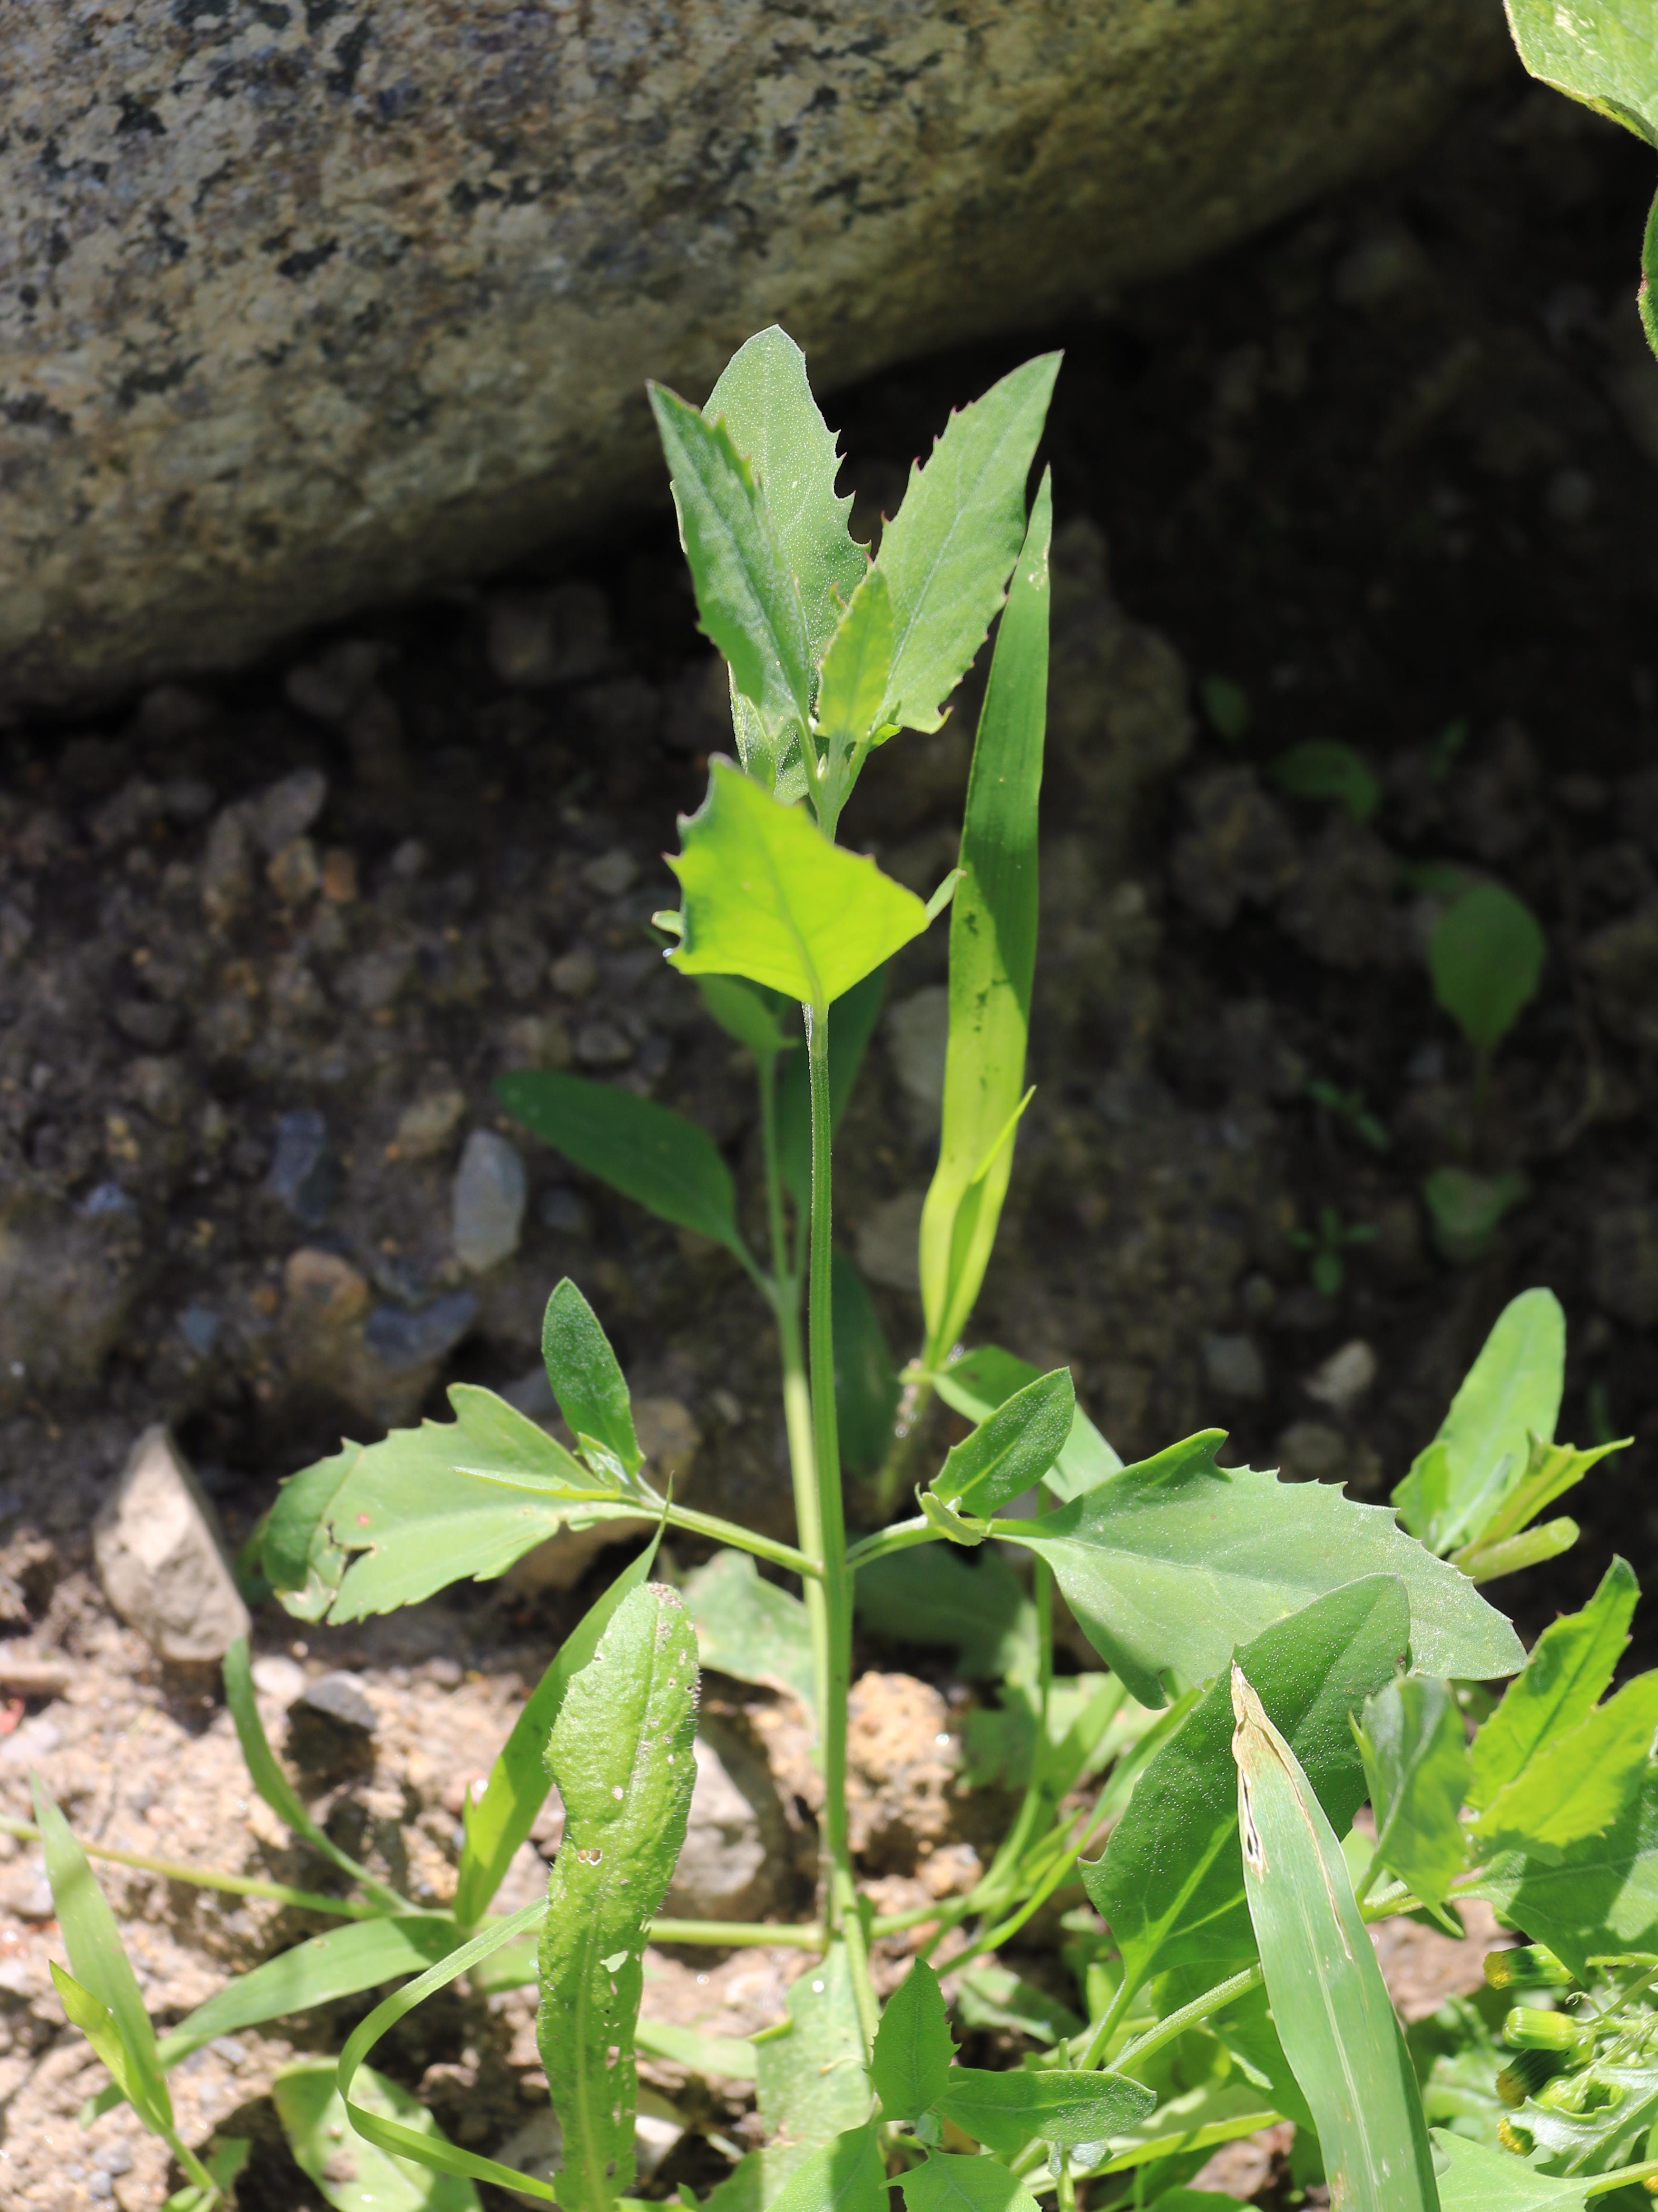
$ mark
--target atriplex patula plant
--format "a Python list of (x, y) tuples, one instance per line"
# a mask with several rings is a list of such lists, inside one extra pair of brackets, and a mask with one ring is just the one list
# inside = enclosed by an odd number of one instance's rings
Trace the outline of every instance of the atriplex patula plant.
[[(586, 1171), (733, 1254), (776, 1326), (797, 1526), (792, 1544), (686, 1509), (648, 1480), (622, 1370), (592, 1306), (565, 1280), (546, 1307), (545, 1364), (574, 1450), (484, 1389), (455, 1386), (452, 1419), (343, 1450), (288, 1482), (262, 1535), (263, 1572), (291, 1614), (349, 1621), (492, 1575), (559, 1528), (606, 1520), (654, 1524), (649, 1540), (551, 1662), (466, 1816), (453, 1899), (422, 1911), (370, 1876), (311, 1822), (262, 1734), (243, 1647), (227, 1663), (227, 1692), (256, 1787), (357, 1893), (307, 1900), (348, 1921), (231, 1984), (157, 2042), (76, 1844), (44, 1796), (39, 1816), (73, 1971), (64, 1998), (143, 2120), (171, 2135), (165, 2069), (214, 2034), (410, 1975), (351, 2035), (332, 2076), (307, 2065), (278, 2083), (277, 2103), (300, 2161), (332, 2191), (327, 2142), (354, 2129), (371, 2154), (443, 2178), (445, 2206), (472, 2204), (475, 2179), (586, 2212), (607, 2212), (631, 2190), (637, 2047), (756, 2082), (767, 2139), (715, 2192), (716, 2212), (882, 2212), (895, 2175), (910, 2212), (1030, 2212), (1039, 2194), (1107, 2207), (1175, 2200), (1212, 2145), (1286, 2115), (1302, 2130), (1301, 2161), (1355, 2212), (1582, 2203), (1634, 2178), (1658, 2093), (1639, 2025), (1641, 1949), (1658, 1942), (1657, 1676), (1602, 1703), (1635, 1595), (1619, 1562), (1586, 1613), (1552, 1628), (1499, 1706), (1475, 1686), (1521, 1669), (1522, 1647), (1476, 1584), (1558, 1553), (1576, 1531), (1536, 1519), (1603, 1454), (1553, 1442), (1564, 1368), (1561, 1310), (1544, 1290), (1514, 1301), (1388, 1510), (1219, 1461), (1214, 1431), (1126, 1467), (1075, 1402), (1071, 1376), (963, 1340), (993, 1249), (1026, 1088), (1048, 646), (1049, 484), (1026, 490), (1057, 362), (1033, 361), (950, 421), (870, 559), (848, 537), (835, 452), (792, 342), (774, 329), (741, 349), (703, 408), (653, 392), (703, 625), (729, 664), (738, 760), (714, 762), (705, 804), (682, 824), (678, 909), (658, 917), (670, 957), (753, 1060), (763, 1166), (764, 1256), (750, 1249), (726, 1161), (692, 1122), (627, 1091), (558, 1073), (506, 1078), (505, 1103)], [(865, 1296), (832, 1248), (832, 1140), (891, 955), (934, 921), (950, 904), (950, 1030), (938, 1168), (920, 1227), (924, 1334), (876, 1494), (918, 1510), (847, 1540), (841, 1427), (890, 1428), (893, 1399)], [(1527, 2073), (1527, 2094), (1625, 2099), (1627, 2126), (1466, 2128), (1436, 2148), (1363, 1923), (1486, 1897), (1576, 1975), (1612, 1972), (1612, 2025), (1560, 2047), (1568, 2093)], [(941, 1637), (1002, 1686), (987, 1764), (1024, 1792), (1000, 1850), (969, 1895), (884, 1921), (860, 1893), (847, 1824), (847, 1723), (853, 1613), (859, 1595), (914, 1638)], [(815, 1720), (824, 1789), (818, 1917), (802, 1926), (659, 1919), (687, 1816), (698, 1656), (727, 1673), (795, 1685)], [(563, 2142), (555, 2185), (459, 2148), (364, 2062), (386, 2032), (430, 1993), (470, 1972), (477, 1987), (540, 1979), (540, 2047)], [(928, 903), (835, 840), (846, 800), (881, 745), (938, 723), (999, 611), (957, 866)], [(775, 2036), (733, 2045), (641, 2020), (642, 1951), (650, 1937), (683, 1942), (788, 1944), (810, 1955)], [(1079, 2015), (982, 1962), (1067, 1888)], [(489, 1908), (551, 1778), (567, 1815), (547, 1901), (502, 1919)], [(1024, 2066), (996, 2072), (957, 2064), (934, 1954), (955, 1975), (957, 2018), (1021, 2027), (1035, 2045)], [(677, 1593), (647, 1578), (670, 1528), (720, 1547)], [(1055, 1678), (1057, 1591), (1107, 1671)], [(970, 1425), (939, 1464), (923, 1461), (921, 1411), (935, 1393)], [(872, 1946), (898, 1936), (915, 1954), (882, 2012)], [(208, 2203), (230, 2169), (190, 2164), (192, 2202)], [(836, 1331), (860, 1339), (836, 1389)], [(1375, 1842), (1348, 1833), (1368, 1795)]]

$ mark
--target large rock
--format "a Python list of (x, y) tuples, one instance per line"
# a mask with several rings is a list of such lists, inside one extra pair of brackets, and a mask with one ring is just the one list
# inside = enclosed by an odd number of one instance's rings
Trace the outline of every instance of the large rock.
[(176, 672), (228, 666), (308, 619), (509, 557), (655, 482), (641, 380), (655, 374), (700, 398), (737, 342), (774, 318), (795, 331), (826, 387), (925, 349), (1096, 302), (1114, 286), (1190, 261), (1405, 146), (1502, 61), (1505, 33), (1493, 0), (1102, 0), (1077, 9), (985, 0), (703, 0), (693, 8), (604, 0), (578, 9), (494, 0), (179, 0), (143, 8), (94, 3), (11, 9), (0, 40), (7, 246), (0, 251), (0, 698), (67, 701)]
[(233, 1642), (249, 1632), (250, 1618), (220, 1542), (216, 1517), (166, 1428), (158, 1425), (142, 1433), (94, 1526), (94, 1548), (99, 1575), (112, 1607), (165, 1661), (210, 1662), (221, 1660)]

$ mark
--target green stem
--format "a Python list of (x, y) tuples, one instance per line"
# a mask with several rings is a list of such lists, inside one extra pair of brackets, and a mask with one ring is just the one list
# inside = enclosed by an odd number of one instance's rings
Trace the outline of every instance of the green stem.
[(1106, 2011), (1094, 2029), (1082, 2057), (1078, 2063), (1080, 2070), (1094, 2070), (1102, 2063), (1110, 2042), (1136, 1993), (1137, 1984), (1125, 1973), (1125, 1978), (1114, 1993)]
[(1574, 2180), (1587, 2198), (1606, 2194), (1623, 2187), (1647, 2181), (1658, 2175), (1658, 2159), (1651, 2159), (1594, 2177), (1575, 2176)]
[(901, 1425), (892, 1445), (874, 1480), (877, 1509), (880, 1513), (890, 1513), (909, 1484), (910, 1469), (920, 1444), (927, 1413), (936, 1385), (930, 1371), (906, 1381), (897, 1417)]
[[(1154, 2053), (1187, 2030), (1261, 1985), (1265, 1976), (1258, 1962), (1214, 1986), (1155, 2025), (1126, 2047), (1114, 2062), (1113, 2071), (1120, 2071)], [(1097, 2033), (1084, 2062), (1085, 2067), (1098, 2066), (1100, 2059), (1092, 2056), (1096, 2043), (1102, 2052), (1107, 2037)]]
[[(800, 1577), (810, 1589), (821, 1572), (816, 1560), (797, 1548), (758, 1534), (738, 1524), (692, 1510), (670, 1505), (667, 1513), (668, 1524), (707, 1536), (724, 1545), (747, 1551)], [(798, 1365), (799, 1343), (798, 1323), (795, 1328), (795, 1353)], [(786, 1402), (787, 1358), (785, 1346)]]
[(170, 2149), (189, 2180), (204, 2193), (204, 2204), (208, 2206), (222, 2203), (225, 2194), (201, 2161), (174, 2130), (168, 2130), (165, 2138)]
[(940, 1540), (940, 1533), (935, 1526), (921, 1516), (898, 1522), (859, 1540), (847, 1553), (847, 1562), (849, 1571), (853, 1572), (879, 1559), (920, 1544)]
[(651, 1922), (650, 1940), (653, 1942), (723, 1947), (789, 1947), (823, 1951), (829, 1941), (826, 1930), (818, 1923), (756, 1923), (695, 1921), (658, 1918)]
[[(167, 1878), (235, 1894), (264, 1898), (299, 1909), (319, 1911), (342, 1917), (360, 1919), (388, 1917), (380, 1906), (296, 1889), (283, 1884), (210, 1870), (76, 1838), (81, 1849), (88, 1856), (126, 1866)], [(21, 1841), (39, 1842), (41, 1831), (31, 1823), (0, 1816), (0, 1832)]]
[(824, 1841), (829, 1877), (826, 1922), (846, 1942), (859, 2020), (866, 2044), (872, 2044), (879, 2014), (871, 1976), (850, 1849), (847, 1804), (847, 1705), (851, 1684), (852, 1584), (847, 1553), (835, 1405), (832, 1297), (832, 1138), (828, 1006), (805, 1007), (810, 1083), (812, 1165), (809, 1295), (809, 1335), (817, 1524), (816, 1553), (821, 1564), (827, 1650), (819, 1703), (825, 1787)]

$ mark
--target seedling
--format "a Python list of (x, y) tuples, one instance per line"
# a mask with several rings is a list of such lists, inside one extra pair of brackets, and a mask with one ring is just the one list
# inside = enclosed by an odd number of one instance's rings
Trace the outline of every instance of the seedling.
[(1473, 1265), (1490, 1251), (1500, 1223), (1529, 1194), (1529, 1182), (1517, 1170), (1487, 1177), (1455, 1165), (1442, 1165), (1424, 1178), (1421, 1188), (1435, 1245), (1441, 1256), (1454, 1265)]
[[(668, 957), (752, 1060), (766, 1240), (751, 1249), (724, 1153), (689, 1120), (625, 1091), (562, 1073), (506, 1077), (502, 1103), (579, 1168), (728, 1255), (775, 1331), (795, 1510), (793, 1542), (689, 1509), (652, 1478), (622, 1370), (593, 1307), (569, 1280), (548, 1302), (543, 1353), (574, 1449), (485, 1389), (453, 1386), (452, 1418), (342, 1450), (288, 1480), (262, 1534), (260, 1571), (294, 1617), (349, 1622), (502, 1571), (549, 1534), (611, 1519), (654, 1528), (547, 1666), (466, 1815), (452, 1898), (422, 1911), (311, 1824), (262, 1731), (244, 1646), (226, 1664), (227, 1691), (253, 1788), (347, 1887), (330, 1896), (203, 1872), (194, 1879), (306, 1901), (341, 1923), (228, 1984), (158, 2040), (82, 1854), (44, 1797), (38, 1820), (73, 1973), (58, 1985), (124, 2099), (173, 2147), (201, 2212), (232, 2185), (177, 2138), (165, 2072), (212, 2036), (397, 1982), (351, 2033), (330, 2081), (310, 2065), (284, 2074), (275, 2099), (298, 2160), (338, 2206), (355, 2201), (322, 2142), (349, 2130), (420, 2203), (470, 2212), (477, 2181), (586, 2212), (630, 2203), (636, 2051), (756, 2085), (759, 2137), (710, 2212), (884, 2212), (895, 2179), (908, 2212), (1068, 2212), (1086, 2175), (1094, 2212), (1175, 2204), (1211, 2146), (1291, 2116), (1351, 2212), (1467, 2212), (1509, 2202), (1568, 2206), (1658, 2170), (1619, 2129), (1595, 2138), (1594, 2168), (1527, 2118), (1510, 2151), (1430, 2136), (1364, 1923), (1483, 1895), (1570, 1970), (1658, 1946), (1657, 1676), (1600, 1701), (1623, 1646), (1634, 1579), (1616, 1562), (1589, 1609), (1550, 1629), (1532, 1659), (1476, 1585), (1560, 1549), (1571, 1524), (1533, 1521), (1601, 1455), (1552, 1443), (1564, 1347), (1552, 1299), (1531, 1291), (1504, 1315), (1393, 1511), (1219, 1460), (1213, 1431), (1126, 1467), (1076, 1401), (1072, 1376), (968, 1340), (1024, 1109), (1048, 651), (1049, 485), (1026, 488), (1057, 362), (1031, 362), (950, 421), (870, 560), (847, 537), (836, 453), (791, 341), (772, 330), (740, 350), (703, 408), (653, 392), (702, 623), (729, 665), (738, 760), (714, 759), (704, 804), (682, 823)], [(893, 1417), (890, 1364), (836, 1352), (859, 1300), (835, 1285), (832, 1137), (878, 1006), (881, 968), (950, 903), (949, 1040), (938, 1166), (920, 1221), (921, 1341), (907, 1372), (909, 1424), (877, 1485), (916, 1510), (854, 1537), (846, 1529), (841, 1433), (878, 1440)], [(999, 1686), (984, 1764), (1021, 1793), (993, 1863), (968, 1893), (884, 1917), (860, 1884), (847, 1822), (847, 1711), (854, 1603)], [(817, 1901), (801, 1923), (706, 1923), (660, 1917), (687, 1812), (698, 1662), (795, 1694), (814, 1728), (823, 1796)], [(452, 2144), (369, 2061), (390, 2029), (462, 1975), (478, 1993), (539, 1981), (538, 2041), (563, 2147), (554, 2183)], [(999, 614), (956, 866), (926, 902), (835, 839), (851, 790), (905, 730), (932, 729)], [(783, 2020), (750, 2044), (641, 2016), (650, 1940), (801, 1950)], [(1068, 1903), (1080, 2011), (1042, 2010), (993, 1954), (1051, 1903)], [(931, 1955), (946, 1943), (964, 1996), (1031, 2034), (1024, 2065), (962, 2066)], [(568, 1815), (547, 1897), (503, 1919), (490, 1908), (555, 1780)], [(669, 1530), (715, 1547), (678, 1593), (649, 1577)], [(1101, 1662), (1085, 1676), (1055, 1674), (1055, 1590)], [(1456, 1682), (1515, 1682), (1466, 1748)], [(871, 1947), (901, 1934), (918, 1952), (882, 2009)], [(1368, 1793), (1377, 1839), (1357, 1893), (1340, 1842)], [(969, 1431), (939, 1458), (915, 1414), (938, 1395)], [(1321, 1250), (1357, 1241), (1334, 1217)]]
[(1436, 1000), (1457, 1024), (1475, 1053), (1477, 1066), (1485, 1071), (1496, 1049), (1536, 993), (1548, 946), (1541, 927), (1527, 905), (1499, 884), (1481, 882), (1463, 892), (1442, 916), (1430, 942), (1429, 963)]
[(1338, 1208), (1327, 1205), (1321, 1206), (1314, 1230), (1292, 1230), (1289, 1239), (1296, 1248), (1309, 1254), (1309, 1276), (1313, 1287), (1324, 1296), (1332, 1298), (1339, 1294), (1345, 1280), (1345, 1253), (1375, 1240), (1375, 1225), (1361, 1223), (1344, 1224)]
[(1197, 688), (1206, 719), (1215, 733), (1229, 744), (1240, 744), (1252, 726), (1253, 714), (1248, 695), (1239, 684), (1224, 676), (1212, 675), (1202, 679)]
[(1390, 1150), (1392, 1140), (1385, 1126), (1370, 1108), (1362, 1089), (1344, 1089), (1323, 1078), (1309, 1078), (1305, 1085), (1307, 1096), (1348, 1127), (1370, 1149), (1379, 1153)]
[(1375, 815), (1381, 800), (1381, 786), (1364, 758), (1353, 747), (1335, 740), (1313, 739), (1294, 745), (1275, 757), (1267, 772), (1279, 788), (1294, 797), (1336, 803), (1355, 823), (1366, 823)]

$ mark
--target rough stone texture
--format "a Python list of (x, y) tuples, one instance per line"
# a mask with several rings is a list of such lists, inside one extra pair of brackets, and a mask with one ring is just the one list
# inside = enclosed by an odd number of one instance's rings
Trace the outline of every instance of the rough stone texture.
[[(7, 234), (0, 256), (1, 696), (60, 701), (179, 671), (228, 666), (304, 621), (440, 576), (493, 565), (651, 481), (646, 374), (703, 393), (735, 343), (774, 317), (795, 331), (827, 386), (908, 353), (1093, 302), (1121, 283), (1185, 263), (1402, 148), (1503, 60), (1502, 17), (1481, 0), (1114, 0), (1085, 10), (862, 0), (719, 0), (692, 9), (602, 0), (587, 8), (356, 0), (183, 0), (167, 9), (91, 0), (81, 6), (15, 11), (0, 46)], [(528, 665), (541, 648), (501, 632), (500, 651)]]
[(213, 1512), (165, 1427), (157, 1424), (141, 1435), (94, 1528), (94, 1555), (100, 1580), (112, 1608), (166, 1661), (217, 1662), (238, 1637), (249, 1633), (250, 1618), (219, 1544)]

